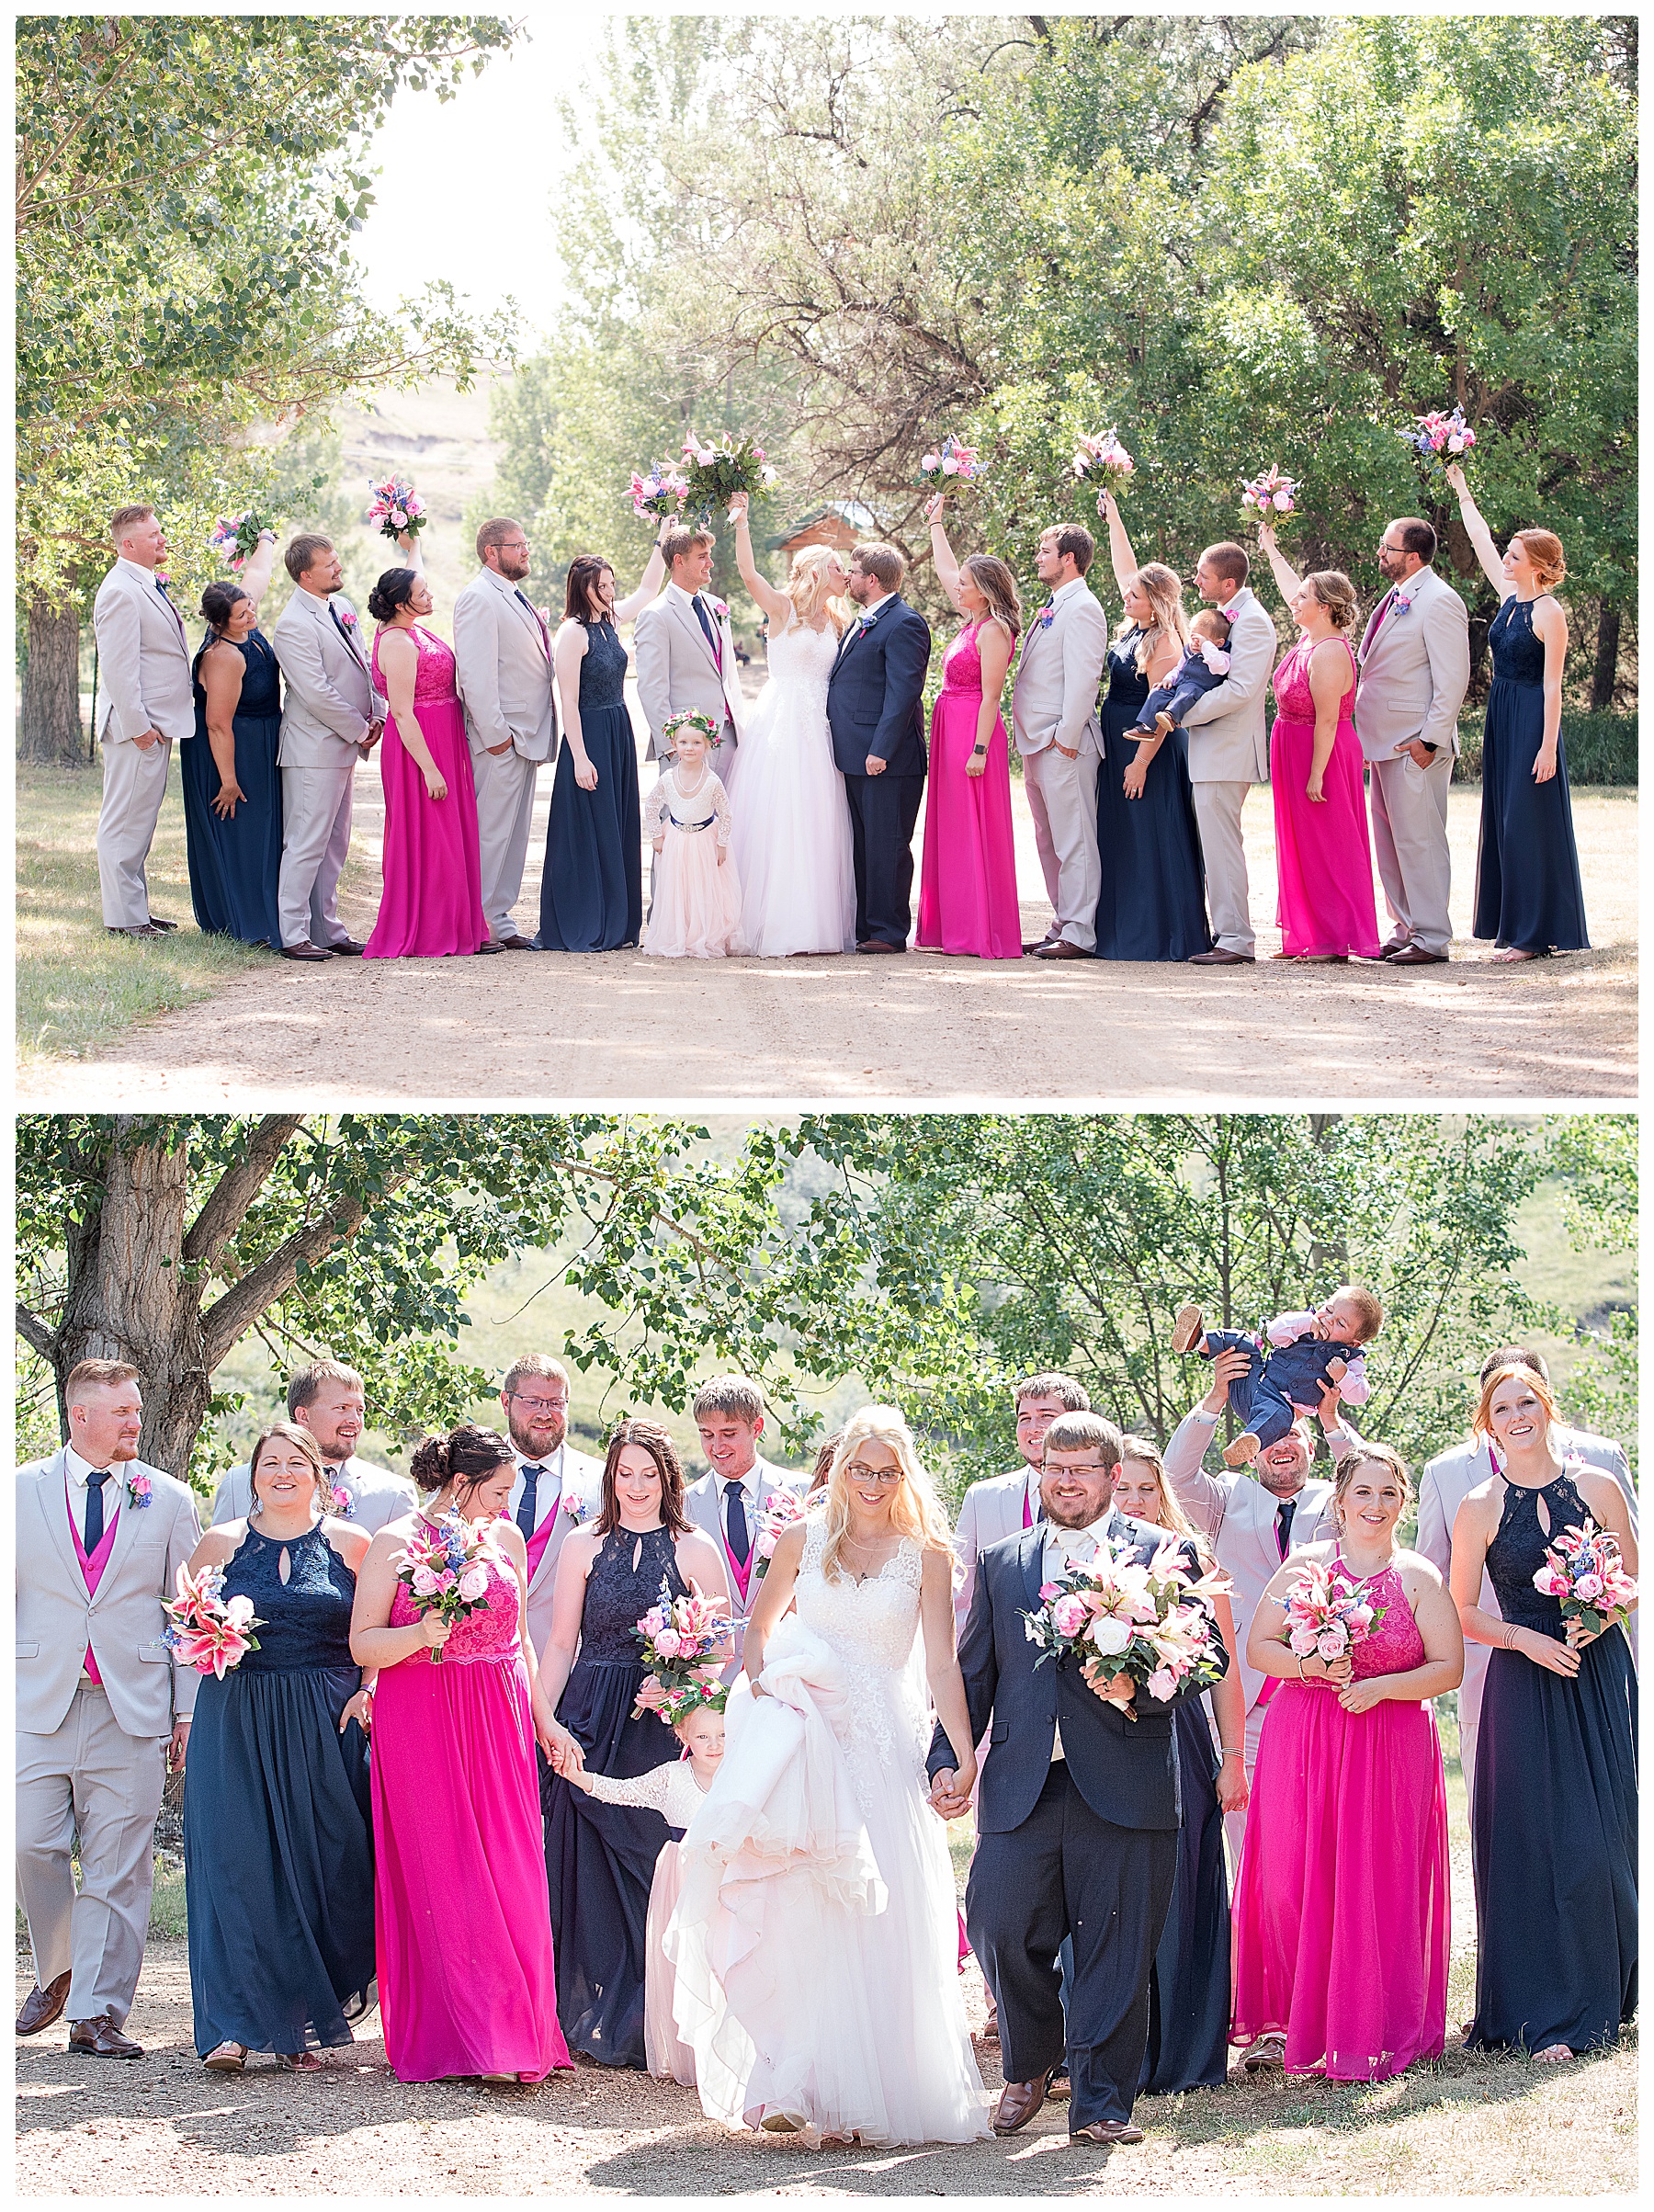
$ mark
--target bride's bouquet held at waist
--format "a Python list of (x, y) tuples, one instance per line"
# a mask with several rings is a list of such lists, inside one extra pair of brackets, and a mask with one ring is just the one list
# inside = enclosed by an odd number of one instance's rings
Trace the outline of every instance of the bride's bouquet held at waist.
[(246, 1652), (260, 1649), (259, 1640), (251, 1631), (266, 1623), (255, 1615), (252, 1600), (241, 1594), (225, 1600), (221, 1594), (225, 1577), (222, 1568), (208, 1565), (192, 1580), (187, 1565), (180, 1564), (176, 1573), (175, 1600), (162, 1605), (168, 1622), (164, 1638), (182, 1663), (222, 1681), (225, 1672), (237, 1666)]
[(1569, 1527), (1555, 1537), (1533, 1579), (1536, 1591), (1559, 1599), (1564, 1620), (1576, 1619), (1593, 1637), (1614, 1626), (1626, 1627), (1638, 1591), (1636, 1581), (1624, 1571), (1618, 1541), (1612, 1532), (1598, 1527), (1588, 1514), (1582, 1526)]
[(1354, 1644), (1374, 1632), (1388, 1608), (1375, 1605), (1358, 1592), (1334, 1581), (1326, 1561), (1307, 1561), (1286, 1604), (1286, 1642), (1299, 1659), (1316, 1656), (1328, 1662), (1348, 1657)]
[[(658, 1599), (631, 1631), (640, 1647), (641, 1663), (648, 1671), (644, 1687), (653, 1685), (672, 1696), (703, 1686), (720, 1671), (719, 1662), (710, 1657), (724, 1643), (730, 1629), (728, 1599), (705, 1597), (697, 1592), (674, 1599), (663, 1580)], [(634, 1719), (649, 1707), (640, 1703), (634, 1709)]]
[[(397, 1576), (422, 1618), (432, 1612), (451, 1627), (487, 1605), (489, 1582), (483, 1557), (485, 1546), (481, 1527), (452, 1513), (435, 1523), (424, 1519), (408, 1540)], [(430, 1656), (434, 1663), (443, 1660), (442, 1649), (432, 1646)]]
[(1092, 1562), (1071, 1563), (1063, 1574), (1041, 1585), (1039, 1607), (1024, 1615), (1027, 1639), (1040, 1648), (1036, 1665), (1074, 1658), (1088, 1687), (1135, 1720), (1131, 1694), (1106, 1688), (1121, 1675), (1161, 1701), (1170, 1700), (1187, 1681), (1214, 1682), (1223, 1674), (1218, 1627), (1206, 1603), (1232, 1587), (1216, 1570), (1194, 1577), (1181, 1562), (1175, 1539), (1161, 1544), (1147, 1563), (1134, 1559), (1129, 1539), (1105, 1541)]

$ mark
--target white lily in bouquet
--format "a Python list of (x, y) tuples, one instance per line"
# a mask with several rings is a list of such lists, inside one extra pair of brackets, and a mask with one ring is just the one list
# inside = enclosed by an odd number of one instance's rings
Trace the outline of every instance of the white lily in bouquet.
[[(1073, 1660), (1093, 1692), (1135, 1720), (1134, 1694), (1139, 1685), (1164, 1703), (1192, 1677), (1204, 1684), (1218, 1680), (1222, 1673), (1220, 1636), (1208, 1602), (1233, 1587), (1216, 1569), (1193, 1576), (1182, 1561), (1176, 1538), (1160, 1544), (1147, 1563), (1133, 1557), (1137, 1546), (1128, 1538), (1105, 1539), (1093, 1562), (1072, 1564), (1061, 1576), (1040, 1586), (1040, 1606), (1024, 1616), (1028, 1639), (1041, 1648), (1036, 1665)], [(1123, 1676), (1132, 1686), (1126, 1691), (1114, 1686)]]

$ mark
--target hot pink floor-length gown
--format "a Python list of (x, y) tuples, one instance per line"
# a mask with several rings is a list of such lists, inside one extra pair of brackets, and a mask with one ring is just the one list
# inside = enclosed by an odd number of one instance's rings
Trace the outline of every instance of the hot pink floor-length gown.
[(961, 630), (946, 652), (944, 683), (933, 713), (916, 946), (951, 953), (1005, 959), (1022, 958), (1006, 731), (1003, 718), (995, 718), (981, 777), (969, 777), (965, 770), (976, 742), (983, 692), (978, 622)]
[(1308, 677), (1311, 643), (1305, 638), (1285, 657), (1274, 676), (1277, 708), (1269, 750), (1278, 868), (1278, 919), (1285, 952), (1295, 955), (1355, 955), (1376, 959), (1379, 949), (1372, 861), (1363, 781), (1363, 753), (1351, 719), (1355, 692), (1355, 662), (1350, 655), (1350, 687), (1342, 698), (1332, 751), (1322, 774), (1323, 800), (1311, 803), (1306, 790), (1314, 747), (1315, 709)]
[[(414, 694), (419, 726), (448, 790), (440, 801), (429, 799), (419, 766), (400, 739), (394, 717), (390, 718), (379, 748), (384, 800), (383, 888), (379, 914), (365, 947), (367, 958), (424, 957), (475, 953), (490, 936), (481, 900), (480, 839), (473, 772), (461, 705), (457, 695), (455, 654), (440, 639), (416, 626), (411, 633), (420, 656)], [(372, 661), (375, 686), (381, 686), (377, 638)]]

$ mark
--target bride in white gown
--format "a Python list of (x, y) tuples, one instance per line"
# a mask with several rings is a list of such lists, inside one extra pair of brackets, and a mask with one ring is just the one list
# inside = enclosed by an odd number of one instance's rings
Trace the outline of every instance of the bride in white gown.
[(731, 502), (739, 568), (749, 592), (769, 620), (768, 679), (741, 735), (739, 795), (732, 798), (732, 855), (742, 894), (742, 939), (745, 951), (765, 957), (849, 951), (854, 944), (855, 909), (851, 823), (843, 778), (833, 761), (826, 709), (827, 689), (842, 631), (831, 601), (844, 592), (846, 573), (830, 548), (806, 548), (795, 556), (787, 587), (777, 590), (760, 574), (753, 560), (743, 494)]
[(989, 2135), (988, 2104), (971, 2048), (959, 1980), (956, 1891), (944, 1826), (928, 1804), (923, 1773), (933, 1699), (969, 1785), (976, 1765), (954, 1639), (951, 1548), (942, 1511), (900, 1412), (873, 1405), (845, 1426), (823, 1505), (781, 1536), (745, 1635), (745, 1671), (729, 1695), (725, 1760), (680, 1845), (682, 1889), (663, 1945), (674, 1966), (677, 2031), (693, 2048), (703, 2110), (728, 2126), (818, 2131), (823, 2139), (881, 2145), (971, 2141)]

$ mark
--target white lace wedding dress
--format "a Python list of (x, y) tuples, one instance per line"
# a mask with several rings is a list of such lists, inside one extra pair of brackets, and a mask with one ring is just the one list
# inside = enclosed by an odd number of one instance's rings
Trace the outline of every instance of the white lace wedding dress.
[(674, 2009), (679, 2034), (693, 2048), (703, 2110), (731, 2127), (757, 2127), (773, 2115), (813, 2131), (852, 2133), (876, 2145), (970, 2141), (989, 2135), (988, 2104), (970, 2045), (958, 1975), (956, 1893), (944, 1826), (925, 1802), (923, 1764), (930, 1731), (919, 1625), (921, 1552), (908, 1539), (878, 1577), (829, 1582), (821, 1571), (823, 1521), (809, 1520), (795, 1605), (767, 1643), (761, 1699), (742, 1677), (729, 1696), (725, 1758), (679, 1847), (680, 1894), (663, 1945), (675, 1968)]
[(732, 854), (742, 893), (742, 936), (748, 952), (765, 957), (852, 949), (855, 910), (850, 818), (842, 776), (833, 763), (825, 695), (839, 644), (832, 627), (819, 633), (792, 618), (769, 641), (769, 679), (755, 703), (739, 743), (740, 791), (733, 799)]

